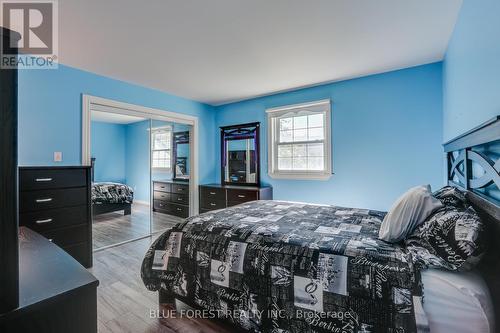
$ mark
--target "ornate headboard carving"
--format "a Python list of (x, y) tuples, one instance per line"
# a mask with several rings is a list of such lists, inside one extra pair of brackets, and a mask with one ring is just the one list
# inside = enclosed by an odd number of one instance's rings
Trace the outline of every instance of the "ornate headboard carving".
[(478, 268), (488, 284), (494, 302), (496, 322), (500, 322), (500, 115), (493, 118), (479, 126), (444, 144), (444, 149), (447, 156), (447, 170), (448, 184), (466, 191), (467, 198), (486, 224), (489, 247)]

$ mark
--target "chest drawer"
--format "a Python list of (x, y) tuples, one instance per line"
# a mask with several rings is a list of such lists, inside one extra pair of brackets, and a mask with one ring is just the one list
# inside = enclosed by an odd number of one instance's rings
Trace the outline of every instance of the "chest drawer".
[(167, 183), (159, 182), (155, 182), (154, 181), (153, 186), (154, 191), (167, 192), (171, 192), (171, 184)]
[(238, 203), (256, 200), (258, 199), (258, 192), (256, 191), (247, 190), (235, 189), (227, 189), (227, 200), (229, 201), (236, 202), (240, 202)]
[(20, 191), (40, 190), (58, 188), (77, 187), (86, 186), (87, 180), (87, 171), (84, 169), (65, 169), (61, 170), (49, 169), (21, 169), (19, 174), (20, 184)]
[(189, 197), (188, 195), (180, 194), (173, 193), (171, 197), (171, 202), (179, 204), (185, 204), (185, 205), (189, 204)]
[(21, 192), (20, 197), (20, 212), (26, 212), (58, 208), (71, 206), (88, 205), (87, 188), (81, 187), (82, 188), (59, 189)]
[(226, 199), (226, 194), (225, 189), (213, 187), (209, 187), (201, 186), (200, 189), (200, 196), (204, 199), (208, 200), (212, 200), (225, 201)]
[(50, 240), (55, 244), (62, 247), (73, 245), (79, 243), (86, 242), (88, 237), (88, 225), (78, 225), (80, 226), (75, 226), (46, 231), (40, 232), (40, 234)]
[(226, 203), (225, 201), (213, 200), (206, 198), (202, 198), (200, 205), (201, 208), (207, 210), (214, 210), (224, 208), (226, 208)]
[(154, 200), (153, 202), (153, 206), (154, 210), (158, 210), (166, 212), (168, 212), (169, 207), (169, 203), (168, 201), (160, 200)]
[(157, 200), (170, 201), (171, 197), (171, 194), (166, 192), (156, 191), (155, 190), (153, 196), (154, 200)]
[(88, 219), (88, 206), (78, 206), (76, 207), (72, 207), (56, 209), (52, 209), (33, 212), (22, 213), (19, 217), (19, 222), (21, 226), (26, 226), (35, 231), (40, 232), (51, 229), (64, 227), (74, 225), (87, 223)]
[(189, 193), (189, 187), (188, 185), (180, 184), (172, 184), (172, 193), (184, 194), (188, 195)]
[(185, 218), (189, 216), (189, 210), (187, 206), (174, 204), (175, 203), (170, 203), (169, 206), (169, 210), (170, 214), (181, 217)]

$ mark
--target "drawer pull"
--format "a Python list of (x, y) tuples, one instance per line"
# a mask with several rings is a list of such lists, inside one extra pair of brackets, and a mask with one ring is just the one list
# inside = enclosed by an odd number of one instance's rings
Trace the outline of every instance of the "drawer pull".
[(39, 224), (43, 224), (52, 222), (53, 220), (52, 218), (48, 218), (48, 219), (41, 220), (37, 220), (36, 223)]
[(182, 198), (178, 198), (178, 201), (183, 201)]
[(210, 203), (211, 206), (216, 206), (216, 204), (214, 203)]
[(180, 192), (184, 190), (183, 188), (178, 188), (179, 193)]
[(177, 211), (181, 211), (182, 209), (181, 208), (177, 208)]
[(45, 198), (43, 199), (36, 199), (36, 202), (39, 203), (51, 202), (53, 199), (51, 198)]
[(216, 195), (216, 192), (210, 192), (211, 195)]
[(35, 181), (38, 182), (49, 182), (53, 180), (52, 178), (36, 178)]
[(247, 196), (243, 195), (238, 195), (239, 198), (244, 198)]

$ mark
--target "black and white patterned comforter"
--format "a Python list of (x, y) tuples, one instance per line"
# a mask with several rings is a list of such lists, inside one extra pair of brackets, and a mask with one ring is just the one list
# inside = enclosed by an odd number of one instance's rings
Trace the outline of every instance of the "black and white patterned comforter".
[(149, 290), (163, 289), (173, 296), (196, 308), (215, 310), (219, 316), (225, 317), (237, 326), (250, 331), (262, 332), (416, 332), (418, 327), (425, 330), (425, 317), (421, 308), (422, 292), (419, 273), (413, 265), (409, 253), (404, 248), (378, 240), (378, 231), (385, 213), (378, 211), (275, 201), (256, 201), (189, 218), (158, 238), (147, 253), (142, 264), (142, 279)]
[(92, 204), (122, 203), (133, 203), (133, 190), (131, 187), (124, 184), (108, 182), (96, 182), (92, 184)]

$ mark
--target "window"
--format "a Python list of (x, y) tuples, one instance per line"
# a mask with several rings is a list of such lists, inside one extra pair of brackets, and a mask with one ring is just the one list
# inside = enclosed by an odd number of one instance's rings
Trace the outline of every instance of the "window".
[(152, 134), (152, 168), (158, 169), (171, 170), (172, 143), (172, 132), (171, 128), (162, 128), (158, 129), (153, 129)]
[(305, 179), (328, 179), (331, 175), (331, 148), (330, 129), (331, 125), (330, 118), (330, 100), (324, 100), (315, 102), (276, 108), (267, 110), (269, 131), (268, 150), (269, 175), (274, 178)]

